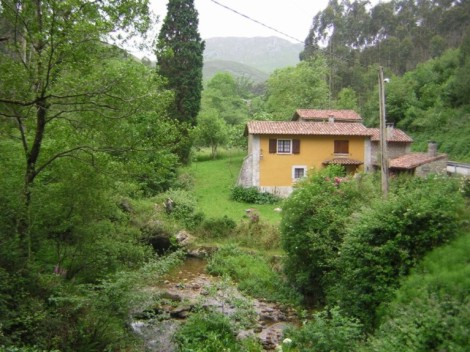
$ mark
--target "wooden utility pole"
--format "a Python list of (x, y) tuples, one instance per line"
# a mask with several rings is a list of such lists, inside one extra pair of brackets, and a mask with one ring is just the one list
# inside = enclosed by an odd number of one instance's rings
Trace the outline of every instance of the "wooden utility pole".
[(379, 68), (379, 96), (380, 118), (380, 143), (381, 165), (381, 176), (382, 190), (384, 198), (386, 198), (388, 194), (389, 182), (388, 154), (387, 151), (387, 135), (386, 124), (385, 101), (385, 92), (384, 85), (383, 68), (381, 65)]

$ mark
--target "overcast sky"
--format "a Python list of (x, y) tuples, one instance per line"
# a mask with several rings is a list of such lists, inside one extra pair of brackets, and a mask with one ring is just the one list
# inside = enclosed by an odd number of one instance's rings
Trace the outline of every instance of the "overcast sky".
[[(208, 0), (193, 0), (199, 15), (199, 33), (203, 39), (218, 37), (260, 37), (277, 36), (290, 41), (303, 43), (309, 32), (313, 17), (319, 12), (326, 8), (329, 0)], [(159, 16), (159, 24), (156, 29), (158, 32), (166, 13), (168, 0), (150, 0), (153, 12)], [(128, 46), (127, 50), (131, 51), (136, 56), (154, 58), (153, 49), (147, 50), (136, 50)], [(370, 0), (371, 4), (375, 4), (381, 1), (390, 1), (388, 0)], [(232, 9), (228, 9), (218, 4), (223, 5)], [(262, 22), (260, 24), (253, 21)], [(251, 20), (243, 16), (251, 18)]]
[[(195, 6), (199, 14), (199, 31), (203, 39), (217, 37), (236, 36), (240, 37), (271, 36), (279, 36), (296, 43), (295, 38), (302, 43), (307, 36), (314, 15), (327, 7), (328, 0), (217, 0), (217, 2), (279, 31), (288, 35), (286, 36), (265, 27), (231, 11), (209, 0), (195, 0)], [(167, 0), (151, 0), (154, 12), (160, 16), (160, 21), (163, 21), (166, 11)]]

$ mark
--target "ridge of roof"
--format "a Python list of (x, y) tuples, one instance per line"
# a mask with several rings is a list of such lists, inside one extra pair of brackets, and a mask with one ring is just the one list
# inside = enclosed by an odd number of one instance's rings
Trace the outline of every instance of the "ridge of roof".
[(295, 121), (299, 119), (311, 120), (320, 119), (326, 120), (332, 117), (336, 120), (347, 121), (362, 121), (362, 117), (358, 113), (353, 110), (341, 109), (343, 110), (337, 109), (297, 109), (294, 114), (292, 120)]
[[(397, 142), (410, 143), (414, 140), (403, 131), (399, 129), (395, 128), (390, 128), (392, 129), (387, 130), (387, 136), (386, 140), (389, 142)], [(375, 142), (380, 141), (380, 130), (377, 128), (369, 128), (369, 129), (371, 133), (371, 141)]]
[(282, 121), (249, 121), (245, 130), (245, 134), (274, 135), (339, 135), (362, 136), (370, 136), (372, 132), (361, 123), (345, 123), (323, 122)]

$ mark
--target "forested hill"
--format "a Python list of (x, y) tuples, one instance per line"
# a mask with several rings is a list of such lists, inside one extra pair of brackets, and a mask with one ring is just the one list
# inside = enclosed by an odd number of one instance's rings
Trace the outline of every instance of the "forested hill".
[(363, 67), (379, 64), (399, 76), (415, 68), (417, 64), (438, 56), (448, 49), (458, 47), (461, 43), (466, 29), (470, 24), (470, 1), (429, 0), (425, 1), (407, 0), (394, 0), (387, 2), (381, 2), (371, 8), (368, 1), (344, 1), (330, 0), (328, 6), (313, 17), (312, 26), (301, 56), (306, 59), (319, 50), (329, 53), (329, 64), (335, 75), (331, 86), (336, 94), (343, 86), (359, 85), (357, 77), (358, 71), (363, 71)]
[(219, 37), (215, 38), (210, 38), (205, 40), (206, 45), (204, 53), (204, 62), (206, 63), (215, 60), (231, 61), (244, 64), (250, 66), (266, 73), (272, 73), (275, 69), (289, 66), (295, 66), (299, 61), (299, 55), (302, 49), (302, 44), (295, 44), (283, 39), (276, 37), (255, 37), (251, 38), (235, 37)]
[(353, 107), (359, 111), (370, 127), (378, 124), (377, 88), (377, 67), (382, 66), (391, 83), (386, 88), (387, 112), (387, 122), (392, 122), (413, 136), (415, 148), (424, 149), (428, 138), (439, 142), (440, 151), (448, 153), (450, 157), (462, 161), (470, 160), (470, 148), (468, 144), (470, 88), (468, 77), (470, 65), (470, 0), (393, 0), (379, 3), (374, 6), (363, 0), (349, 1), (330, 0), (327, 7), (313, 17), (311, 29), (300, 57), (305, 61), (319, 53), (324, 54), (328, 70), (327, 80), (332, 99), (338, 101), (349, 90), (354, 92), (357, 102)]

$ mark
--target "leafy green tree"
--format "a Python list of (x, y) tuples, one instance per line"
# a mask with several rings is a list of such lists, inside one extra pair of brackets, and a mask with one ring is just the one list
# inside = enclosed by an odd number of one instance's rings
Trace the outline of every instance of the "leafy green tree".
[(266, 103), (266, 109), (268, 113), (271, 113), (276, 120), (287, 120), (291, 118), (295, 110), (301, 108), (321, 108), (326, 106), (328, 101), (328, 87), (326, 81), (327, 70), (325, 61), (320, 55), (308, 61), (301, 62), (295, 67), (290, 67), (276, 70), (269, 78), (267, 82)]
[(248, 109), (246, 101), (242, 97), (248, 95), (230, 73), (217, 73), (208, 83), (202, 95), (202, 111), (214, 110), (226, 123), (233, 126), (246, 122), (248, 118)]
[(356, 92), (351, 88), (343, 88), (338, 94), (338, 98), (336, 103), (336, 107), (339, 109), (348, 109), (358, 111), (358, 105)]
[[(73, 1), (41, 1), (21, 3), (5, 0), (0, 8), (3, 25), (7, 29), (5, 39), (1, 42), (0, 59), (0, 115), (2, 119), (2, 130), (10, 137), (9, 144), (16, 143), (17, 158), (23, 157), (22, 170), (18, 170), (23, 179), (20, 193), (22, 201), (18, 209), (17, 228), (25, 255), (29, 255), (31, 248), (31, 207), (33, 187), (38, 177), (59, 160), (70, 158), (93, 163), (95, 153), (106, 151), (104, 146), (93, 139), (99, 135), (93, 131), (101, 131), (98, 140), (114, 137), (100, 128), (107, 123), (108, 133), (117, 122), (139, 112), (150, 95), (146, 94), (140, 98), (122, 84), (126, 81), (125, 67), (117, 67), (108, 63), (108, 59), (115, 57), (124, 57), (123, 51), (102, 44), (102, 38), (120, 30), (122, 36), (130, 37), (131, 33), (144, 33), (149, 28), (148, 3), (139, 1), (115, 1), (112, 6), (102, 2), (90, 2), (79, 4)], [(88, 131), (87, 139), (83, 141), (84, 129)]]
[(228, 127), (223, 119), (219, 118), (215, 110), (210, 110), (204, 112), (199, 115), (198, 120), (198, 124), (195, 130), (196, 140), (196, 144), (203, 146), (207, 146), (211, 148), (211, 155), (214, 160), (217, 155), (217, 151), (218, 147), (227, 143), (228, 139)]

